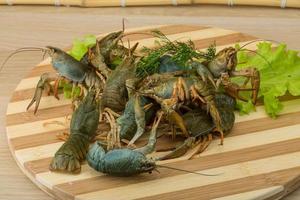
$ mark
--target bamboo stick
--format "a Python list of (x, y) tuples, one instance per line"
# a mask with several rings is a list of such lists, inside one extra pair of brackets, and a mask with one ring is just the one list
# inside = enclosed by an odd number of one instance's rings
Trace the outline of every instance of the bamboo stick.
[(300, 0), (242, 0), (0, 0), (0, 4), (10, 4), (15, 5), (19, 4), (28, 5), (67, 5), (71, 6), (92, 7), (97, 7), (120, 6), (136, 6), (167, 5), (202, 4), (221, 4), (226, 5), (230, 4), (237, 5), (262, 6), (272, 6), (279, 7), (283, 6), (282, 2), (286, 2), (285, 3), (284, 7), (300, 8)]
[(150, 5), (148, 6), (155, 5), (176, 5), (191, 4), (191, 0), (0, 0), (0, 4), (9, 4), (16, 5), (20, 4), (25, 5), (65, 5), (73, 6), (92, 7), (99, 7), (118, 6), (143, 6)]
[[(195, 4), (221, 4), (230, 5), (232, 2), (234, 7), (234, 5), (242, 5), (261, 6), (269, 6), (282, 7), (281, 2), (285, 2), (284, 1), (276, 0), (193, 0), (192, 3)], [(286, 7), (300, 8), (300, 0), (286, 0), (285, 8)]]
[(58, 5), (56, 6), (62, 5), (77, 6), (81, 6), (82, 4), (82, 0), (0, 0), (0, 4), (4, 4), (19, 5)]
[(192, 0), (123, 0), (125, 1), (119, 0), (108, 0), (110, 1), (104, 0), (85, 0), (84, 2), (84, 6), (87, 7), (95, 7), (102, 6), (100, 7), (111, 6), (122, 6), (122, 5), (122, 1), (124, 3), (123, 5), (130, 6), (142, 6), (161, 5), (176, 5), (191, 4)]

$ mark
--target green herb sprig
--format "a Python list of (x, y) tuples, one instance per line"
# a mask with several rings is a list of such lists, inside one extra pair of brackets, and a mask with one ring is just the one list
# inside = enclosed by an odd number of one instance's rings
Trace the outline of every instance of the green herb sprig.
[(155, 42), (158, 47), (154, 48), (143, 47), (142, 51), (145, 55), (138, 64), (137, 71), (137, 76), (142, 77), (158, 72), (158, 69), (160, 65), (160, 58), (164, 55), (170, 55), (175, 63), (183, 67), (187, 67), (189, 62), (193, 60), (193, 59), (197, 59), (210, 60), (214, 58), (216, 50), (215, 45), (211, 45), (206, 52), (197, 51), (193, 42), (189, 39), (187, 42), (177, 41), (179, 40), (172, 41), (165, 35), (159, 30), (153, 30), (152, 33), (157, 39)]

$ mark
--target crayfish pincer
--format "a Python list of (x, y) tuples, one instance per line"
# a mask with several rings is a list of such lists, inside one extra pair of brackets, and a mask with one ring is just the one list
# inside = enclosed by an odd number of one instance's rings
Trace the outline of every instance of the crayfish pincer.
[(147, 172), (151, 173), (156, 167), (154, 160), (147, 158), (146, 155), (154, 151), (156, 143), (157, 131), (158, 126), (162, 116), (162, 112), (159, 112), (158, 116), (154, 121), (153, 125), (147, 145), (143, 147), (134, 150), (126, 148), (120, 149), (115, 149), (105, 152), (105, 150), (102, 146), (101, 143), (97, 142), (92, 146), (87, 155), (87, 161), (89, 165), (97, 171), (111, 175), (118, 176), (130, 176), (139, 174)]
[(72, 116), (70, 127), (70, 131), (71, 133), (68, 139), (60, 148), (56, 153), (50, 165), (50, 171), (66, 171), (72, 173), (78, 173), (81, 171), (81, 167), (80, 163), (85, 160), (86, 155), (91, 141), (95, 136), (96, 132), (99, 122), (99, 107), (95, 97), (95, 92), (90, 91), (79, 106), (75, 111)]

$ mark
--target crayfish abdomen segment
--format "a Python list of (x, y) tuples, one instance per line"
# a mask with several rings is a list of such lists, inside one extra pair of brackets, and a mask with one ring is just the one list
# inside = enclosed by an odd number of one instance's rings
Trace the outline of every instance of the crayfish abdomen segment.
[(118, 112), (119, 111), (123, 111), (124, 108), (128, 98), (128, 95), (126, 87), (126, 80), (131, 79), (135, 77), (135, 75), (134, 70), (135, 72), (134, 58), (132, 57), (127, 57), (112, 73), (109, 77), (104, 88), (104, 90), (102, 96), (101, 104), (102, 108), (108, 107), (114, 111)]
[(81, 169), (81, 163), (85, 158), (88, 150), (89, 144), (90, 141), (80, 135), (71, 135), (67, 141), (60, 148), (55, 154), (55, 155), (49, 167), (51, 171), (66, 171), (70, 173), (80, 173)]
[(125, 87), (123, 88), (117, 86), (119, 85), (115, 85), (111, 87), (105, 87), (102, 96), (101, 101), (101, 105), (104, 109), (104, 107), (108, 107), (114, 111), (118, 112), (123, 110), (125, 107), (127, 99), (127, 92)]

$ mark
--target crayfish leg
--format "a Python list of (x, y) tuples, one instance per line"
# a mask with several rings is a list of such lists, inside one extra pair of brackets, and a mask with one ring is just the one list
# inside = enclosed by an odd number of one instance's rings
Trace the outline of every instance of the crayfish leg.
[(113, 115), (110, 111), (112, 110), (108, 109), (104, 109), (104, 115), (108, 121), (110, 125), (111, 129), (108, 134), (107, 137), (107, 144), (108, 142), (107, 149), (109, 150), (117, 148), (121, 148), (120, 138), (119, 136), (119, 132), (118, 130), (116, 121)]
[(169, 115), (169, 119), (171, 122), (176, 124), (181, 130), (183, 134), (187, 137), (189, 136), (189, 134), (183, 119), (176, 111), (172, 110), (168, 115)]
[(157, 160), (161, 161), (170, 159), (174, 159), (182, 156), (187, 153), (188, 150), (194, 145), (195, 139), (194, 137), (190, 137), (188, 138), (179, 146), (174, 150), (167, 154), (163, 156), (156, 159)]
[(220, 138), (221, 140), (220, 145), (223, 145), (224, 141), (224, 135), (221, 123), (221, 119), (220, 114), (214, 102), (210, 102), (212, 103), (208, 104), (209, 108), (209, 112), (216, 126), (216, 131), (220, 134)]
[(220, 135), (220, 145), (223, 145), (224, 143), (224, 135), (223, 131), (219, 131)]
[(128, 146), (130, 146), (136, 142), (143, 134), (145, 130), (146, 123), (145, 118), (145, 112), (143, 108), (141, 107), (140, 100), (140, 96), (138, 95), (136, 95), (134, 105), (135, 116), (135, 120), (137, 125), (137, 130), (134, 136), (129, 143)]
[(201, 146), (199, 150), (195, 155), (203, 152), (208, 147), (212, 140), (212, 134), (209, 134), (204, 136), (202, 141), (201, 142)]
[[(252, 91), (251, 99), (253, 104), (256, 104), (258, 93), (260, 85), (260, 75), (259, 71), (255, 68), (248, 67), (250, 68), (246, 68), (239, 71), (235, 71), (231, 72), (231, 75), (234, 76), (241, 76), (246, 77), (246, 81), (244, 83), (242, 87), (237, 88), (237, 93), (240, 91)], [(251, 88), (249, 89), (245, 88), (247, 83), (248, 83), (249, 79), (251, 80)], [(239, 98), (241, 97), (237, 94), (235, 95)], [(242, 98), (241, 100), (243, 100)]]
[(160, 111), (157, 114), (157, 116), (154, 121), (153, 124), (150, 135), (148, 140), (148, 144), (146, 146), (139, 148), (134, 151), (137, 151), (143, 153), (145, 155), (152, 153), (155, 149), (156, 144), (157, 140), (157, 129), (162, 117), (163, 113), (164, 112)]
[(59, 133), (55, 136), (60, 140), (65, 141), (67, 141), (70, 135), (70, 133), (66, 132), (61, 132), (63, 133)]
[(59, 84), (62, 79), (62, 77), (61, 79), (60, 77), (56, 79), (54, 84), (53, 91), (54, 97), (59, 100), (58, 93)]

